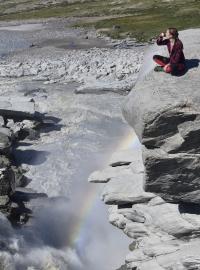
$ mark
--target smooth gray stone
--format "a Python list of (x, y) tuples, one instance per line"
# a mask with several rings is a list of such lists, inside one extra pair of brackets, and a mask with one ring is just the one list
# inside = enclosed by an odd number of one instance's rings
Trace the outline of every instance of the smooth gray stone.
[(128, 203), (132, 203), (147, 202), (156, 196), (152, 193), (150, 193), (144, 192), (143, 187), (143, 175), (141, 174), (126, 174), (128, 175), (124, 175), (117, 177), (112, 178), (105, 186), (102, 193), (101, 197), (103, 201), (107, 204), (119, 204), (117, 205)]

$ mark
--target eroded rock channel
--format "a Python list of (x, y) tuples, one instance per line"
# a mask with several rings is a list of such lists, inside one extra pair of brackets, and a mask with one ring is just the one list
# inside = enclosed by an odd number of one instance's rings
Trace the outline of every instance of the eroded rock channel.
[(132, 40), (116, 41), (97, 36), (94, 32), (83, 29), (71, 29), (67, 20), (50, 21), (2, 24), (1, 33), (6, 44), (1, 43), (0, 84), (0, 123), (1, 179), (2, 184), (0, 201), (2, 212), (0, 226), (1, 247), (0, 260), (3, 269), (18, 269), (22, 270), (45, 269), (85, 269), (108, 270), (119, 267), (123, 261), (129, 241), (111, 226), (107, 222), (106, 210), (99, 200), (99, 187), (87, 183), (88, 175), (94, 170), (105, 165), (111, 153), (122, 146), (122, 141), (133, 133), (131, 129), (123, 119), (120, 108), (125, 96), (135, 83), (140, 67), (144, 50), (144, 46), (137, 46)]

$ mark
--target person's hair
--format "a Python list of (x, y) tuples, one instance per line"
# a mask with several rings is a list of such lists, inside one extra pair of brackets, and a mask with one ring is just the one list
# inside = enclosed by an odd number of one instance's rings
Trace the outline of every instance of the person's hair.
[(169, 30), (169, 32), (173, 37), (173, 38), (177, 39), (179, 34), (177, 29), (172, 27), (171, 27), (167, 29)]

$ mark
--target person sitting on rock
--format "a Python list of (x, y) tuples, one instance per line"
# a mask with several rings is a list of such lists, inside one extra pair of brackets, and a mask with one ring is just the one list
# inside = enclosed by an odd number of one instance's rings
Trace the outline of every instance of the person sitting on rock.
[(177, 75), (185, 71), (186, 66), (185, 63), (185, 57), (183, 51), (183, 45), (182, 41), (178, 38), (178, 32), (176, 28), (168, 28), (166, 32), (167, 33), (161, 33), (157, 39), (157, 45), (167, 45), (167, 46), (169, 53), (169, 57), (165, 57), (160, 55), (155, 55), (153, 56), (153, 60), (159, 65), (154, 68), (155, 71), (163, 71), (167, 73), (171, 73), (173, 75)]

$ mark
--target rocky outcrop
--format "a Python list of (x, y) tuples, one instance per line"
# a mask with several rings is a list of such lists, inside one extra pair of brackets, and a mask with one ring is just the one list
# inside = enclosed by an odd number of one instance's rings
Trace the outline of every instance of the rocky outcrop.
[(24, 174), (26, 169), (18, 165), (13, 154), (13, 150), (19, 141), (30, 138), (33, 140), (35, 135), (37, 137), (36, 127), (41, 124), (41, 116), (35, 109), (35, 104), (33, 100), (27, 98), (19, 97), (12, 98), (0, 97), (0, 212), (4, 213), (12, 222), (21, 223), (23, 218), (28, 219), (31, 213), (26, 207), (24, 203), (30, 201), (33, 197), (33, 195), (38, 198), (39, 194), (35, 194), (35, 192), (25, 188), (19, 188), (27, 185), (28, 180)]
[(106, 182), (102, 192), (102, 200), (109, 205), (109, 222), (122, 230), (129, 237), (134, 241), (130, 246), (130, 252), (126, 258), (126, 265), (127, 269), (154, 269), (158, 270), (165, 269), (193, 269), (192, 266), (198, 267), (199, 256), (197, 247), (200, 243), (199, 237), (200, 229), (200, 207), (197, 205), (193, 205), (181, 203), (169, 203), (156, 194), (144, 191), (143, 186), (143, 179), (145, 174), (144, 169), (136, 172), (137, 167), (142, 168), (143, 164), (142, 157), (142, 151), (139, 156), (141, 158), (133, 160), (128, 164), (120, 166), (120, 162), (125, 162), (128, 160), (122, 156), (138, 156), (139, 150), (130, 149), (128, 155), (126, 151), (117, 153), (119, 161), (118, 166), (112, 167), (112, 159), (117, 159), (112, 156), (110, 166), (101, 172), (95, 172), (89, 177), (90, 182)]
[(200, 243), (200, 209), (199, 150), (199, 80), (200, 70), (198, 66), (199, 62), (197, 55), (199, 55), (199, 48), (194, 45), (200, 41), (200, 30), (184, 31), (181, 36), (185, 44), (188, 70), (184, 76), (178, 77), (163, 73), (149, 73), (142, 81), (138, 82), (127, 98), (123, 106), (123, 113), (126, 119), (134, 129), (141, 143), (140, 153), (137, 149), (115, 153), (114, 164), (110, 163), (109, 167), (101, 172), (95, 172), (89, 178), (90, 182), (105, 182), (102, 194), (102, 200), (109, 205), (109, 222), (119, 228), (133, 241), (129, 248), (130, 252), (126, 258), (126, 269), (143, 270), (149, 269), (162, 270), (168, 269), (178, 270), (200, 269), (200, 258), (198, 250)]
[[(143, 157), (145, 168), (145, 190), (159, 195), (167, 201), (174, 202), (200, 203), (199, 157), (200, 152), (199, 127), (199, 121), (200, 117), (199, 110), (199, 90), (198, 86), (199, 82), (199, 60), (195, 57), (199, 51), (199, 48), (194, 48), (187, 39), (184, 44), (187, 49), (186, 54), (189, 59), (187, 59), (188, 72), (184, 76), (178, 77), (165, 74), (160, 74), (152, 73), (133, 89), (124, 107), (124, 113), (125, 117), (134, 129), (140, 140), (143, 146)], [(195, 30), (192, 38), (193, 42), (198, 42), (200, 38), (199, 30)], [(188, 31), (183, 33), (183, 39), (187, 35)]]

